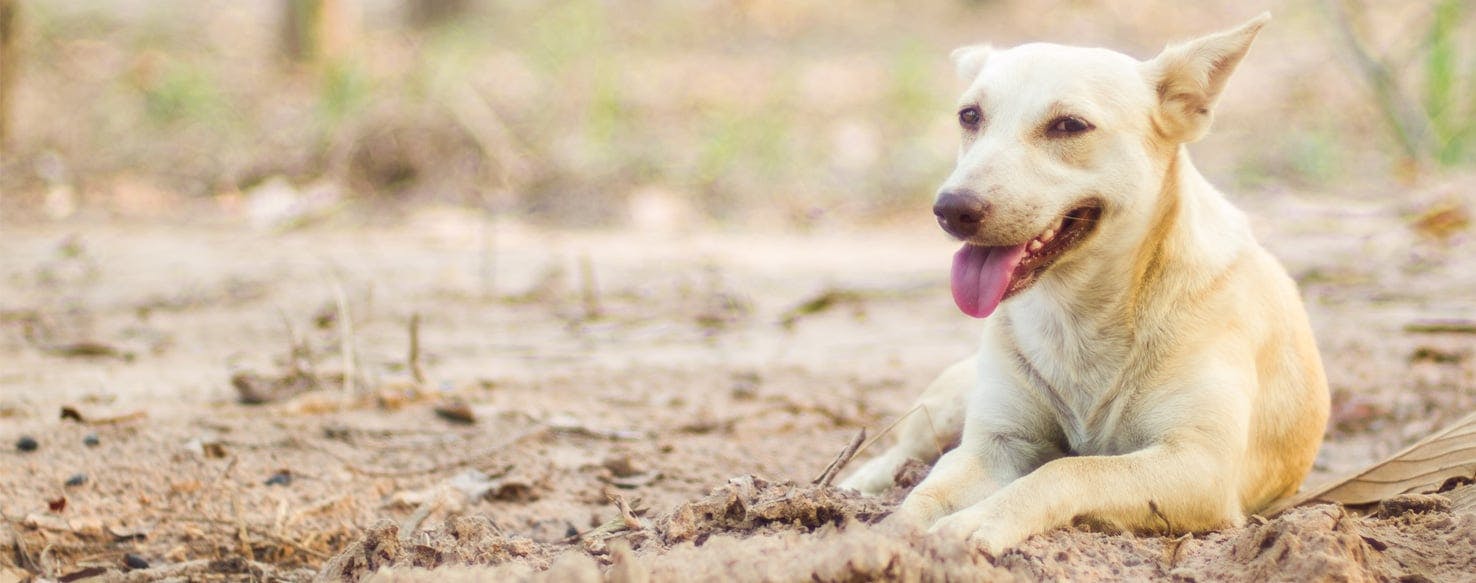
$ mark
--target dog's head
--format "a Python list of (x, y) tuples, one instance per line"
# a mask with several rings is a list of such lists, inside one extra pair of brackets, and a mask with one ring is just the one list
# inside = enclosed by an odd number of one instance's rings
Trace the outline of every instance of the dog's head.
[(957, 113), (962, 139), (956, 167), (939, 192), (933, 209), (942, 228), (966, 243), (953, 260), (953, 294), (961, 310), (974, 317), (986, 317), (1006, 298), (1024, 290), (1043, 277), (1053, 265), (1068, 263), (1089, 254), (1075, 252), (1115, 233), (1130, 237), (1131, 225), (1142, 225), (1163, 187), (1164, 176), (1181, 144), (1197, 140), (1209, 130), (1213, 107), (1226, 81), (1269, 16), (1264, 14), (1240, 27), (1167, 48), (1151, 61), (1140, 61), (1110, 50), (1034, 43), (999, 51), (983, 45), (959, 49), (952, 55), (962, 77), (970, 84), (958, 103)]

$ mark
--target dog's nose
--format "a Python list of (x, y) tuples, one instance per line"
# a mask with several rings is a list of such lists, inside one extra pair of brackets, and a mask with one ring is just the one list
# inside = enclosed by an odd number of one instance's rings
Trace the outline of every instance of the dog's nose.
[(940, 225), (948, 234), (961, 239), (968, 239), (977, 233), (989, 206), (984, 200), (972, 192), (965, 190), (941, 192), (932, 209)]

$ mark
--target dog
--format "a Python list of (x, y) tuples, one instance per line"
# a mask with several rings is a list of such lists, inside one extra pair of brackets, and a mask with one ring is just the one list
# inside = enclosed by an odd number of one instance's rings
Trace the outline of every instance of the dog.
[(1253, 236), (1246, 218), (1193, 167), (1185, 147), (1208, 133), (1217, 101), (1270, 14), (1263, 14), (1239, 27), (1171, 46), (1145, 62), (1111, 50), (1038, 43), (1003, 49), (972, 45), (952, 53), (960, 76), (968, 83), (957, 110), (962, 141), (955, 168), (937, 194), (933, 210), (942, 229), (965, 244), (952, 259), (952, 295), (964, 314), (985, 320), (980, 352), (948, 369), (925, 390), (911, 414), (898, 426), (898, 443), (859, 468), (841, 484), (865, 493), (885, 492), (908, 457), (936, 463), (890, 518), (999, 553), (1036, 533), (1071, 524), (1131, 532), (1193, 532), (1235, 525), (1275, 500), (1296, 493), (1320, 446), (1330, 406), (1325, 374), (1295, 282)]

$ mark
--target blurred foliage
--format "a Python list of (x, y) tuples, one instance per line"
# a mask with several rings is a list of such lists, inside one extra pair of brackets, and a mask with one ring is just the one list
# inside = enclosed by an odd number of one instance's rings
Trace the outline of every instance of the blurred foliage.
[(1461, 0), (1443, 0), (1437, 4), (1427, 35), (1428, 52), (1425, 60), (1424, 107), (1430, 119), (1436, 142), (1436, 158), (1441, 164), (1454, 165), (1468, 160), (1476, 151), (1472, 147), (1476, 141), (1476, 58), (1462, 58), (1456, 41), (1462, 18), (1476, 18), (1476, 10), (1472, 10)]
[[(625, 221), (632, 202), (655, 191), (668, 204), (721, 220), (814, 224), (832, 217), (881, 218), (922, 208), (951, 164), (957, 143), (950, 112), (958, 87), (946, 54), (957, 45), (986, 41), (1007, 45), (1032, 39), (1111, 46), (1146, 59), (1166, 42), (1222, 28), (1254, 13), (1230, 0), (1183, 5), (1169, 0), (1120, 0), (1105, 3), (935, 0), (871, 2), (838, 7), (818, 0), (621, 1), (615, 0), (438, 0), (429, 12), (397, 0), (342, 0), (353, 9), (332, 35), (349, 43), (345, 50), (305, 61), (283, 51), (284, 1), (235, 3), (164, 0), (24, 0), (26, 48), (16, 99), (13, 148), (0, 163), (0, 189), (38, 199), (62, 175), (82, 197), (106, 199), (120, 177), (185, 194), (236, 196), (275, 176), (300, 185), (334, 183), (363, 198), (454, 201), (578, 225)], [(1194, 150), (1202, 168), (1224, 186), (1288, 183), (1305, 185), (1386, 180), (1397, 166), (1397, 140), (1379, 140), (1380, 108), (1336, 62), (1342, 55), (1315, 3), (1287, 1), (1226, 96), (1215, 132)], [(1412, 13), (1421, 58), (1399, 70), (1420, 79), (1402, 79), (1441, 145), (1436, 158), (1448, 165), (1466, 165), (1473, 157), (1476, 68), (1471, 9), (1459, 0), (1428, 0), (1417, 10), (1384, 0), (1368, 0), (1369, 19)]]
[[(1430, 163), (1448, 167), (1468, 164), (1476, 160), (1476, 86), (1476, 14), (1464, 0), (1438, 0), (1417, 4), (1416, 21), (1401, 27), (1388, 27), (1374, 5), (1348, 0), (1324, 0), (1332, 24), (1344, 49), (1371, 90), (1373, 99), (1392, 134), (1412, 164)], [(1403, 47), (1397, 42), (1378, 38), (1374, 33), (1388, 34), (1391, 29), (1414, 41), (1413, 46)]]

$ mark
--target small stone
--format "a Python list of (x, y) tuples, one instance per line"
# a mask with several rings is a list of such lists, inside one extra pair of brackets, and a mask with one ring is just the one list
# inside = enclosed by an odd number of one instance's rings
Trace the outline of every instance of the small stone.
[(475, 413), (468, 404), (463, 401), (456, 399), (452, 399), (436, 406), (434, 409), (435, 414), (441, 418), (454, 423), (465, 424), (474, 424), (478, 421)]
[(100, 443), (100, 439), (98, 435), (94, 433), (86, 435), (83, 439), (83, 444), (90, 447), (97, 447)]
[(1453, 506), (1450, 498), (1437, 494), (1402, 494), (1380, 501), (1373, 516), (1380, 518), (1390, 518), (1406, 514), (1435, 513), (1449, 512)]
[(293, 479), (290, 471), (286, 470), (280, 470), (269, 478), (264, 484), (269, 486), (276, 485), (287, 486), (291, 484)]
[(124, 555), (124, 564), (130, 569), (147, 569), (151, 567), (148, 561), (139, 555), (132, 553), (128, 553)]
[(22, 452), (35, 452), (39, 447), (39, 442), (31, 436), (21, 436), (16, 442), (16, 448)]
[(79, 473), (73, 475), (66, 480), (65, 486), (70, 487), (75, 487), (83, 485), (87, 482), (87, 474)]

